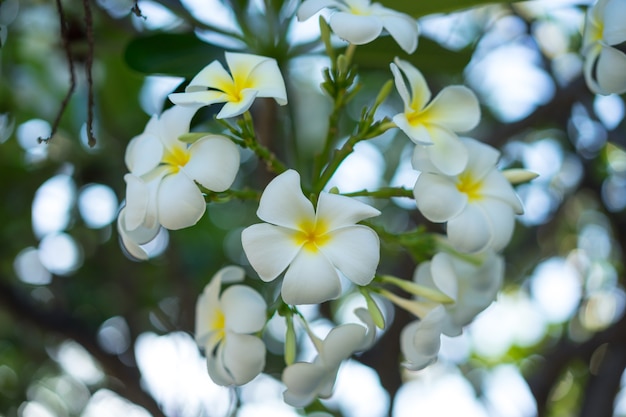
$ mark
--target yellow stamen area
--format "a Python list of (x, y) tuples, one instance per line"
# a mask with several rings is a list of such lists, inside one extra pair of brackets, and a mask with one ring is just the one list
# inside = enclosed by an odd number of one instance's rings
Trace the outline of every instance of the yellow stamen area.
[(209, 327), (216, 333), (218, 341), (219, 340), (223, 339), (225, 335), (225, 316), (221, 310), (217, 309), (213, 318)]
[(414, 111), (410, 113), (406, 113), (406, 117), (409, 124), (409, 125), (413, 126), (421, 124), (426, 124), (426, 118), (423, 111)]
[(458, 176), (458, 180), (456, 186), (459, 191), (467, 195), (469, 200), (472, 201), (478, 200), (482, 198), (482, 182), (473, 177), (471, 173), (467, 172), (463, 172)]
[(330, 240), (330, 235), (327, 233), (328, 229), (324, 222), (320, 221), (316, 223), (309, 221), (304, 221), (299, 226), (299, 230), (294, 235), (295, 242), (298, 246), (302, 245), (307, 250), (315, 252)]
[(243, 98), (242, 93), (241, 95), (242, 90), (253, 87), (253, 83), (251, 79), (250, 74), (245, 73), (241, 71), (236, 71), (232, 73), (232, 82), (224, 84), (218, 87), (223, 92), (228, 95), (228, 101), (236, 103), (240, 102)]
[(181, 147), (176, 147), (171, 150), (166, 150), (162, 160), (163, 163), (169, 165), (172, 173), (176, 173), (189, 162), (190, 156), (189, 152), (185, 149)]

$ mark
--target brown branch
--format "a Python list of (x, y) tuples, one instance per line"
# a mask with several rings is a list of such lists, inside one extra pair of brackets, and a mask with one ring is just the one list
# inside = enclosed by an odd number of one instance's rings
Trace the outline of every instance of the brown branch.
[[(153, 397), (141, 388), (141, 374), (137, 368), (128, 366), (121, 361), (118, 356), (104, 351), (97, 342), (96, 331), (75, 317), (70, 315), (66, 312), (57, 310), (49, 311), (40, 308), (26, 296), (4, 280), (0, 278), (0, 307), (13, 315), (16, 321), (26, 321), (47, 332), (56, 334), (74, 340), (85, 348), (101, 365), (109, 377), (108, 382), (109, 388), (124, 397), (143, 407), (155, 417), (166, 417)], [(131, 355), (134, 363), (134, 356), (132, 346), (126, 354)]]
[(84, 9), (85, 15), (86, 35), (88, 46), (88, 51), (86, 59), (86, 71), (88, 87), (88, 102), (87, 127), (88, 145), (93, 148), (96, 144), (96, 140), (93, 133), (93, 109), (94, 105), (93, 88), (92, 68), (93, 64), (94, 45), (93, 22), (90, 1), (91, 0), (83, 0)]

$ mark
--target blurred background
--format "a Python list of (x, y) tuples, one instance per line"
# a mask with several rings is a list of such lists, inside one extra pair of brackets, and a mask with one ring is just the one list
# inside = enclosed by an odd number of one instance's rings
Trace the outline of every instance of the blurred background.
[[(275, 150), (287, 141), (297, 142), (300, 155), (281, 154), (291, 166), (306, 168), (321, 139), (330, 105), (318, 87), (327, 61), (315, 47), (317, 21), (284, 21), (282, 43), (267, 26), (272, 7), (292, 12), (298, 2), (231, 0), (101, 0), (89, 1), (1, 0), (0, 5), (0, 359), (0, 417), (208, 416), (298, 416), (299, 412), (281, 403), (281, 323), (270, 324), (268, 372), (239, 389), (218, 387), (208, 378), (205, 361), (192, 338), (195, 298), (217, 270), (228, 263), (247, 264), (240, 245), (240, 230), (256, 221), (256, 202), (233, 200), (211, 204), (196, 228), (162, 233), (146, 248), (152, 259), (140, 263), (126, 256), (117, 239), (116, 216), (124, 198), (124, 150), (131, 138), (142, 132), (149, 117), (167, 105), (166, 95), (226, 50), (242, 49), (276, 58), (287, 76), (290, 114), (263, 100), (252, 109)], [(423, 72), (434, 93), (449, 84), (465, 83), (480, 96), (483, 118), (471, 135), (502, 150), (501, 167), (522, 167), (540, 174), (538, 180), (516, 187), (527, 212), (519, 217), (515, 235), (505, 253), (507, 266), (505, 285), (496, 302), (476, 319), (459, 338), (443, 338), (439, 362), (422, 371), (408, 374), (399, 367), (398, 333), (411, 318), (402, 313), (389, 314), (390, 326), (373, 350), (349, 361), (340, 372), (334, 397), (316, 406), (338, 416), (370, 417), (447, 416), (626, 416), (626, 338), (624, 257), (626, 245), (626, 130), (623, 97), (592, 95), (582, 78), (581, 38), (587, 1), (538, 1), (481, 5), (485, 1), (444, 1), (439, 5), (413, 6), (422, 31), (417, 52), (409, 58), (387, 37), (357, 49), (355, 58), (363, 85), (341, 125), (349, 133), (362, 110), (391, 76), (388, 65), (396, 55), (411, 61)], [(412, 186), (417, 175), (410, 167), (411, 143), (396, 131), (359, 145), (330, 184), (345, 192), (390, 185)], [(385, 212), (378, 222), (393, 233), (424, 223), (410, 199), (376, 203)], [(358, 300), (350, 297), (305, 312), (320, 331), (347, 319)], [(381, 270), (410, 279), (416, 264), (409, 254), (385, 246)], [(242, 167), (235, 186), (270, 179), (253, 155), (242, 151)], [(37, 140), (49, 136), (71, 83), (67, 54), (71, 55), (76, 83), (54, 137), (46, 144)], [(87, 146), (89, 90), (94, 94), (94, 147)], [(395, 92), (379, 111), (381, 117), (396, 114), (403, 104)], [(246, 35), (255, 42), (242, 43), (233, 33)], [(402, 11), (401, 0), (382, 2)], [(480, 7), (457, 11), (459, 5)], [(92, 83), (86, 76), (91, 63)]]

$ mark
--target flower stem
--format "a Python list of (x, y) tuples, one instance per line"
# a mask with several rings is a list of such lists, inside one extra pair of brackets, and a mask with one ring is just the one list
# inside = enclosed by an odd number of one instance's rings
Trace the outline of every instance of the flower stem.
[(394, 285), (411, 294), (429, 299), (434, 302), (448, 304), (454, 303), (454, 300), (439, 290), (421, 285), (414, 282), (410, 281), (387, 275), (381, 275), (377, 277), (380, 282)]
[(398, 187), (384, 187), (377, 190), (371, 191), (366, 189), (359, 191), (347, 193), (342, 193), (342, 195), (352, 197), (364, 197), (383, 198), (402, 197), (406, 197), (413, 198), (413, 191), (409, 189)]

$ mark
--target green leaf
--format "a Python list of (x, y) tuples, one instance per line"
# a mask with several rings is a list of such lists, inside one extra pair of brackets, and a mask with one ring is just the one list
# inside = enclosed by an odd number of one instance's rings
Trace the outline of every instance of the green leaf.
[(452, 51), (445, 48), (436, 42), (424, 37), (420, 37), (417, 49), (413, 54), (409, 55), (404, 52), (392, 38), (387, 36), (379, 38), (368, 44), (359, 46), (355, 52), (354, 61), (361, 69), (370, 69), (389, 70), (389, 65), (396, 56), (408, 61), (425, 73), (432, 72), (453, 74), (457, 74), (461, 73), (470, 60), (472, 55), (472, 49), (468, 48), (457, 51)]
[(417, 18), (431, 14), (440, 13), (447, 13), (466, 9), (482, 5), (501, 3), (514, 3), (514, 1), (506, 0), (440, 0), (434, 1), (414, 0), (410, 1), (404, 0), (387, 0), (383, 2), (386, 7), (405, 13)]
[(157, 74), (181, 76), (187, 78), (192, 77), (213, 60), (223, 58), (223, 49), (202, 41), (192, 33), (178, 34), (158, 33), (152, 35), (136, 38), (130, 41), (125, 50), (124, 59), (130, 68), (145, 74)]

